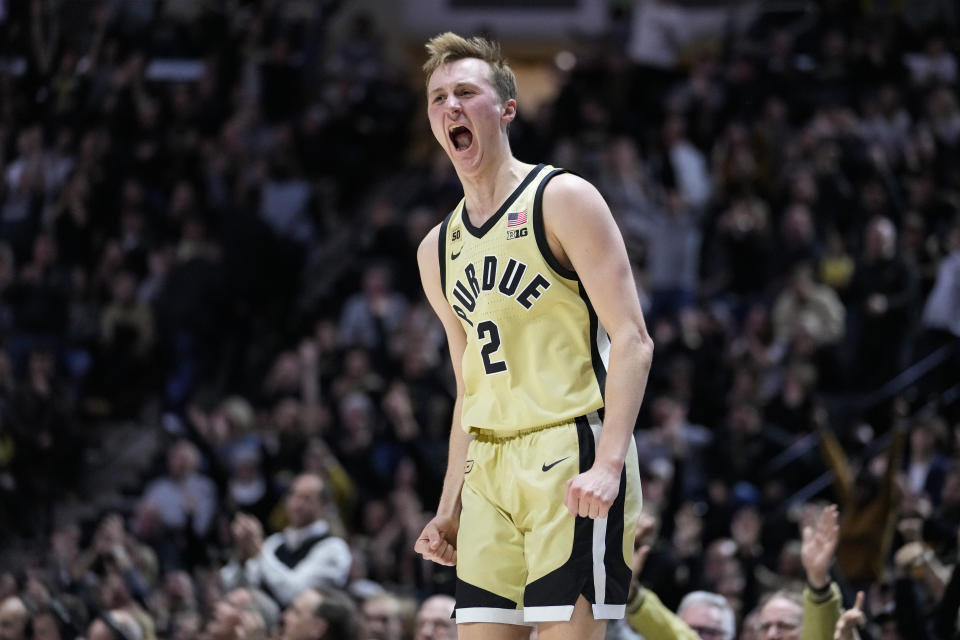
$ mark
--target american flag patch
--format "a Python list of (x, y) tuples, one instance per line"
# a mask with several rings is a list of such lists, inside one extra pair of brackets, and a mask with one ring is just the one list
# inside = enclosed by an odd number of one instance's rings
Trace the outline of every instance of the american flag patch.
[(519, 212), (514, 212), (508, 213), (507, 220), (507, 227), (514, 227), (522, 225), (527, 222), (527, 208)]

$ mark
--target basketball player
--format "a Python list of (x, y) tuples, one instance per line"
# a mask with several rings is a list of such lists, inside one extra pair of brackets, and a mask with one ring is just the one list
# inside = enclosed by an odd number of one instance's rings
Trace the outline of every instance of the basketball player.
[(430, 40), (426, 65), (428, 114), (432, 132), (453, 163), (466, 197), (421, 243), (417, 256), (426, 295), (445, 328), (458, 388), (449, 446), (448, 467), (436, 516), (425, 527), (414, 547), (424, 558), (457, 567), (456, 610), (459, 638), (491, 640), (527, 638), (534, 623), (542, 640), (603, 638), (607, 619), (623, 617), (630, 577), (635, 523), (640, 508), (639, 471), (632, 433), (651, 363), (653, 344), (646, 330), (623, 240), (598, 190), (580, 178), (547, 165), (528, 165), (512, 156), (507, 131), (518, 110), (515, 76), (493, 42), (446, 33)]

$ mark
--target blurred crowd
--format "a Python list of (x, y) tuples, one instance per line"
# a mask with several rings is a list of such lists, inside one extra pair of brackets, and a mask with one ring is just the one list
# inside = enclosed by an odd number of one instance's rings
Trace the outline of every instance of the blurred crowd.
[[(0, 0), (0, 546), (16, 537), (34, 550), (0, 565), (0, 640), (230, 640), (350, 638), (397, 640), (452, 637), (453, 570), (419, 560), (412, 545), (439, 496), (455, 390), (442, 330), (422, 296), (414, 258), (418, 241), (460, 199), (460, 187), (442, 152), (427, 149), (418, 62), (395, 55), (385, 25), (337, 0)], [(637, 538), (638, 601), (676, 611), (687, 596), (732, 612), (721, 627), (683, 621), (703, 639), (824, 638), (798, 619), (762, 618), (768, 608), (799, 608), (805, 596), (851, 607), (862, 590), (863, 637), (907, 640), (956, 638), (960, 517), (960, 18), (952, 4), (823, 0), (760, 13), (746, 32), (693, 41), (675, 70), (636, 65), (625, 54), (630, 3), (611, 3), (611, 37), (576, 42), (576, 64), (554, 69), (558, 92), (532, 112), (521, 110), (510, 134), (518, 158), (570, 168), (592, 181), (605, 196), (627, 242), (657, 355), (637, 428), (646, 518)], [(110, 425), (132, 422), (159, 434), (161, 450), (125, 500), (90, 521), (62, 521), (50, 506), (66, 499), (91, 501), (84, 463), (110, 438)], [(645, 632), (613, 624), (611, 638)]]

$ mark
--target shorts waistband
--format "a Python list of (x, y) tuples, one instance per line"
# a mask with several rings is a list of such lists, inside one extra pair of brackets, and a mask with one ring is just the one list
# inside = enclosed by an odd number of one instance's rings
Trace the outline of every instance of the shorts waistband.
[(500, 442), (520, 437), (560, 426), (575, 424), (578, 420), (586, 419), (588, 416), (579, 416), (574, 418), (566, 419), (560, 421), (513, 431), (502, 431), (473, 427), (468, 431), (475, 435), (477, 440), (485, 442)]

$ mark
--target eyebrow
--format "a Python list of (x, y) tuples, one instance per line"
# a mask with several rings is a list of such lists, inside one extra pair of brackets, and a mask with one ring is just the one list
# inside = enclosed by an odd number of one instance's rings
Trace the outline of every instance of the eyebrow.
[[(476, 83), (469, 81), (460, 81), (455, 84), (453, 89), (456, 89), (465, 86), (469, 86), (473, 87), (476, 86)], [(446, 90), (442, 85), (433, 89), (428, 92), (428, 95), (432, 95), (438, 92)]]

